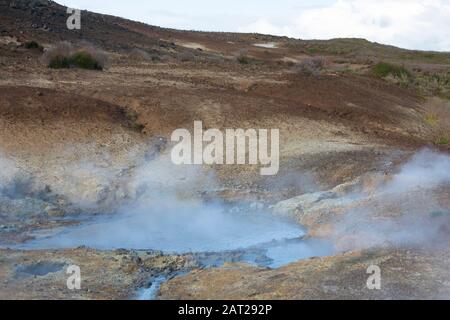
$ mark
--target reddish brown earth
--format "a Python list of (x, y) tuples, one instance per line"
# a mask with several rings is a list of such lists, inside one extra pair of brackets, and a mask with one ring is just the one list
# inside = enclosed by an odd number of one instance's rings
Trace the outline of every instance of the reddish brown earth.
[[(80, 213), (73, 205), (73, 195), (86, 194), (90, 200), (97, 201), (99, 186), (118, 191), (124, 180), (133, 173), (139, 159), (154, 154), (153, 142), (170, 140), (171, 133), (178, 128), (192, 128), (194, 121), (201, 120), (206, 128), (279, 128), (281, 137), (281, 164), (279, 177), (261, 178), (258, 167), (232, 166), (204, 168), (217, 175), (221, 188), (217, 196), (233, 201), (242, 199), (263, 202), (269, 206), (310, 191), (305, 183), (285, 183), (287, 177), (308, 175), (315, 183), (314, 189), (327, 190), (362, 177), (391, 176), (413, 153), (426, 147), (445, 153), (449, 151), (449, 144), (437, 144), (437, 139), (450, 133), (450, 102), (442, 97), (425, 95), (412, 87), (404, 88), (390, 80), (375, 77), (368, 72), (375, 62), (382, 60), (404, 64), (407, 68), (419, 68), (427, 72), (450, 72), (450, 53), (424, 53), (383, 46), (358, 39), (342, 39), (327, 41), (307, 41), (261, 35), (178, 31), (151, 26), (115, 17), (83, 12), (83, 29), (73, 33), (65, 28), (65, 8), (50, 1), (0, 1), (0, 155), (13, 160), (46, 190), (45, 202), (33, 213), (12, 210), (0, 216), (0, 224), (17, 231), (0, 231), (0, 240), (12, 244), (29, 239), (33, 231), (76, 223), (70, 219)], [(425, 253), (415, 248), (408, 250), (375, 248), (369, 252), (354, 247), (355, 251), (331, 257), (301, 261), (275, 270), (239, 265), (226, 265), (222, 268), (201, 270), (174, 279), (162, 287), (160, 298), (179, 299), (215, 298), (296, 299), (339, 298), (436, 298), (446, 294), (448, 279), (446, 271), (447, 253)], [(149, 274), (134, 265), (124, 265), (114, 252), (100, 252), (88, 249), (63, 251), (25, 252), (13, 250), (1, 252), (0, 298), (84, 298), (95, 299), (130, 298)], [(72, 69), (51, 70), (42, 63), (42, 51), (24, 49), (23, 43), (35, 39), (47, 49), (63, 40), (75, 43), (87, 41), (108, 54), (108, 63), (103, 71)], [(64, 273), (14, 281), (13, 264), (37, 261), (42, 254), (46, 261), (74, 261), (85, 264), (92, 276), (90, 291), (74, 296), (59, 287)], [(94, 163), (118, 175), (114, 181), (99, 181), (98, 177), (84, 176), (75, 186), (64, 179), (73, 165), (81, 162)], [(387, 289), (381, 292), (368, 292), (364, 289), (365, 269), (373, 261), (385, 264)], [(324, 57), (327, 62), (320, 74), (307, 76), (294, 71), (294, 64), (310, 58), (312, 53)], [(321, 221), (324, 211), (311, 215), (310, 236), (329, 235), (328, 220)], [(121, 200), (109, 195), (96, 209), (102, 213), (110, 213)], [(399, 206), (399, 202), (385, 204), (381, 198), (369, 204), (381, 204), (381, 216)], [(248, 52), (249, 64), (237, 63), (236, 56), (242, 48)], [(449, 209), (448, 188), (438, 192), (442, 206)], [(254, 44), (277, 43), (276, 48), (259, 48)], [(63, 223), (54, 217), (70, 217)], [(102, 279), (103, 272), (116, 276)], [(38, 192), (34, 190), (26, 196), (33, 198)], [(168, 151), (158, 145), (157, 152)]]

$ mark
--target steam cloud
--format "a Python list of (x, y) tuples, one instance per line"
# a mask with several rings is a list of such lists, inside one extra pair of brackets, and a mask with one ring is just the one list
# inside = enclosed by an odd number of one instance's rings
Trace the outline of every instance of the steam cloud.
[(390, 180), (368, 193), (358, 192), (346, 196), (346, 200), (356, 199), (361, 202), (353, 208), (348, 210), (334, 222), (332, 237), (338, 248), (345, 250), (385, 246), (394, 246), (399, 247), (406, 246), (436, 248), (448, 245), (450, 238), (450, 157), (427, 149), (419, 152), (400, 168), (399, 172)]
[[(202, 195), (207, 191), (213, 192), (220, 187), (214, 175), (197, 166), (174, 166), (167, 155), (161, 155), (151, 160), (139, 157), (131, 168), (100, 167), (85, 160), (82, 164), (66, 167), (61, 178), (62, 183), (51, 188), (64, 191), (74, 204), (85, 210), (115, 213), (109, 216), (102, 216), (78, 227), (67, 230), (59, 234), (27, 244), (27, 248), (51, 248), (74, 247), (82, 245), (104, 249), (119, 248), (156, 249), (168, 252), (217, 251), (240, 249), (278, 240), (298, 238), (304, 234), (301, 227), (267, 214), (264, 209), (252, 210), (248, 203), (228, 204), (215, 197), (206, 201)], [(335, 200), (336, 206), (352, 204), (341, 214), (333, 216), (332, 231), (329, 237), (339, 251), (385, 246), (415, 246), (436, 248), (449, 243), (450, 221), (450, 156), (428, 150), (424, 150), (414, 155), (407, 163), (400, 167), (397, 174), (371, 190), (352, 192)], [(328, 244), (304, 243), (299, 246), (273, 246), (268, 253), (288, 261), (315, 255), (325, 255), (333, 252)], [(13, 161), (0, 156), (0, 196), (23, 193), (23, 187), (27, 183), (18, 183), (24, 175)], [(285, 184), (301, 186), (298, 182), (280, 177), (273, 185)], [(305, 183), (316, 188), (309, 175), (295, 175), (304, 178)]]

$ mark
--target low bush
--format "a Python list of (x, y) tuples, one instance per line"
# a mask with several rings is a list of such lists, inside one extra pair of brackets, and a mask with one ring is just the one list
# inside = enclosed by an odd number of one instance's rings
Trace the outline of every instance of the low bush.
[(43, 58), (44, 63), (50, 68), (58, 69), (65, 68), (79, 68), (93, 70), (103, 70), (106, 60), (106, 55), (102, 52), (97, 50), (90, 46), (87, 46), (76, 49), (69, 42), (61, 42), (44, 53)]
[(395, 65), (384, 62), (380, 62), (373, 66), (369, 72), (373, 75), (385, 79), (406, 88), (411, 88), (416, 90), (421, 94), (425, 96), (438, 96), (446, 98), (450, 97), (450, 72), (434, 72), (424, 71), (420, 68), (416, 67), (411, 72), (402, 66)]
[(246, 49), (241, 49), (238, 54), (236, 58), (239, 63), (242, 64), (249, 64), (250, 60), (248, 56), (248, 50)]
[(139, 115), (136, 111), (128, 109), (123, 108), (121, 111), (125, 116), (127, 119), (129, 127), (134, 130), (138, 132), (142, 132), (145, 128), (145, 125), (139, 122)]
[(65, 56), (59, 55), (54, 55), (56, 56), (52, 57), (48, 63), (48, 67), (54, 69), (58, 69), (71, 68), (72, 66), (72, 64), (70, 58)]
[(380, 62), (378, 63), (372, 67), (372, 74), (378, 77), (384, 78), (388, 76), (391, 76), (396, 77), (401, 79), (406, 77), (407, 78), (411, 78), (411, 74), (407, 69), (402, 66), (399, 66), (391, 64), (384, 62)]
[(70, 57), (70, 59), (72, 64), (77, 67), (80, 68), (92, 70), (103, 70), (103, 67), (98, 60), (94, 57), (88, 52), (84, 51), (79, 51), (75, 53)]
[(318, 75), (324, 69), (326, 62), (324, 58), (322, 57), (311, 57), (313, 58), (308, 58), (302, 61), (294, 66), (294, 72), (300, 73), (301, 74), (310, 76), (313, 75)]
[(441, 96), (445, 98), (450, 96), (450, 73), (437, 72), (431, 74), (423, 73), (418, 75), (414, 80), (414, 86), (418, 88), (419, 92), (425, 95), (434, 95)]
[(25, 48), (31, 50), (37, 50), (42, 52), (44, 51), (44, 47), (37, 42), (35, 41), (26, 41), (24, 45)]

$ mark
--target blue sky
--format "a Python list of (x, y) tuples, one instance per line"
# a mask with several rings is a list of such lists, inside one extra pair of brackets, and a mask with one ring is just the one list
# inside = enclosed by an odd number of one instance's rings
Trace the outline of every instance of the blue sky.
[(361, 37), (370, 40), (411, 49), (450, 51), (450, 0), (278, 0), (229, 0), (225, 1), (201, 0), (129, 0), (125, 1), (115, 0), (56, 0), (61, 4), (71, 7), (115, 15), (159, 26), (191, 30), (245, 32), (257, 32), (306, 39), (328, 39), (338, 37)]

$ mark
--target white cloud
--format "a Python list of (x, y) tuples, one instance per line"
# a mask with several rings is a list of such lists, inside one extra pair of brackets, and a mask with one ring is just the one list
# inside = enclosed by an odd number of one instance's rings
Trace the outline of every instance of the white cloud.
[(339, 0), (331, 5), (317, 8), (302, 9), (296, 16), (282, 23), (269, 22), (267, 18), (262, 18), (248, 25), (239, 28), (239, 32), (256, 32), (290, 36), (305, 39), (327, 39), (341, 37), (358, 37), (411, 49), (450, 51), (450, 1), (444, 0)]

